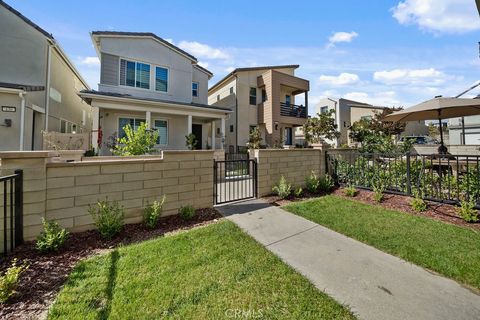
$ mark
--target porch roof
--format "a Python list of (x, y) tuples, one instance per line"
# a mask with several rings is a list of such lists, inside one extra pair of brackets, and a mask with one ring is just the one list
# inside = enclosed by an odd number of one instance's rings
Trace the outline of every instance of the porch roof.
[[(183, 110), (182, 114), (203, 115), (200, 113), (204, 113), (210, 115), (214, 114), (219, 115), (224, 115), (233, 111), (229, 108), (228, 108), (196, 103), (185, 103), (174, 101), (159, 99), (138, 97), (127, 94), (123, 94), (108, 92), (103, 92), (92, 90), (84, 90), (79, 93), (80, 97), (90, 104), (92, 104), (92, 101), (105, 102), (99, 107), (106, 108), (114, 108), (118, 107), (118, 104), (127, 104), (129, 105), (121, 109), (129, 108), (133, 111), (138, 111), (138, 107), (136, 107), (131, 103), (135, 103), (137, 106), (144, 107), (145, 111), (172, 113), (179, 113), (177, 112), (172, 112), (172, 107), (175, 107), (175, 111)], [(116, 106), (109, 107), (108, 103), (112, 103)]]

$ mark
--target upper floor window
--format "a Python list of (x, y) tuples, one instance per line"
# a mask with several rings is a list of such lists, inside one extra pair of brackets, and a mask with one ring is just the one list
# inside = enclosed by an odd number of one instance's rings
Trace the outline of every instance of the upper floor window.
[(232, 87), (230, 87), (229, 92), (231, 94), (235, 93), (234, 92), (234, 88)]
[(257, 101), (257, 89), (255, 87), (251, 87), (249, 93), (249, 104), (252, 105), (256, 105)]
[(323, 114), (327, 113), (329, 109), (328, 106), (324, 106), (320, 108), (320, 113)]
[(290, 95), (286, 95), (285, 98), (285, 104), (290, 105), (291, 103), (291, 97)]
[(146, 89), (150, 89), (150, 65), (138, 62), (121, 59), (120, 62), (120, 85), (141, 88)]
[(262, 102), (265, 102), (267, 99), (267, 93), (265, 89), (262, 89)]
[(198, 97), (198, 83), (196, 82), (192, 82), (192, 96), (194, 97)]
[(167, 92), (168, 90), (168, 69), (156, 66), (155, 79), (155, 90), (158, 91)]
[(220, 95), (217, 95), (217, 101), (220, 101)]

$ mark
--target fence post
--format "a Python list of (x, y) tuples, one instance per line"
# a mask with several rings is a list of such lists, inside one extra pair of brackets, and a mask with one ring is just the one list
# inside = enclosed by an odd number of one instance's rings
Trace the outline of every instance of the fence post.
[(14, 172), (17, 176), (15, 179), (15, 246), (19, 245), (23, 243), (23, 170), (15, 170)]
[(407, 188), (407, 193), (410, 197), (412, 195), (411, 192), (411, 172), (410, 152), (407, 152), (406, 155), (406, 170)]

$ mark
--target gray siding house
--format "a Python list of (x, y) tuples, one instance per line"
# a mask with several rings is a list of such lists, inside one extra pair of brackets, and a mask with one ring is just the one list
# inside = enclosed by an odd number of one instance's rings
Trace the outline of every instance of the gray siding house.
[[(92, 106), (93, 118), (92, 145), (102, 155), (109, 154), (108, 142), (124, 135), (123, 127), (129, 123), (134, 129), (143, 122), (150, 128), (159, 131), (156, 149), (186, 149), (185, 136), (190, 133), (194, 134), (198, 141), (197, 149), (223, 148), (226, 116), (231, 112), (229, 108), (216, 107), (207, 104), (208, 80), (213, 76), (211, 72), (198, 65), (198, 61), (195, 57), (152, 33), (93, 31), (91, 35), (93, 43), (101, 62), (101, 73), (98, 91), (90, 90), (83, 91), (80, 96)], [(214, 121), (219, 121), (221, 133), (217, 138)]]
[(4, 2), (0, 0), (0, 40), (2, 44), (0, 51), (0, 137), (0, 150), (4, 151), (27, 150), (38, 150), (43, 149), (43, 139), (42, 131), (51, 131), (67, 133), (78, 132), (89, 132), (91, 128), (91, 107), (78, 96), (78, 92), (89, 88), (87, 84), (66, 55), (54, 37)]

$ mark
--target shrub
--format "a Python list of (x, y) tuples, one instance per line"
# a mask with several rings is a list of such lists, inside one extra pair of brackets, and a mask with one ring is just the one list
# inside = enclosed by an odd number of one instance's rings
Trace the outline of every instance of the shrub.
[(420, 194), (418, 192), (414, 192), (414, 197), (410, 202), (412, 209), (418, 212), (422, 212), (427, 210), (427, 205), (423, 199), (422, 199)]
[(17, 289), (19, 279), (21, 274), (29, 268), (26, 264), (18, 265), (17, 267), (17, 260), (13, 258), (12, 264), (5, 272), (4, 274), (0, 276), (0, 303), (5, 303), (15, 292), (16, 287)]
[(153, 151), (155, 145), (158, 138), (158, 132), (155, 130), (149, 130), (145, 123), (143, 121), (135, 131), (129, 123), (123, 127), (124, 133), (125, 131), (125, 136), (117, 140), (117, 142), (113, 145), (111, 150), (113, 154), (122, 156), (143, 155)]
[(96, 226), (102, 237), (106, 239), (111, 239), (115, 235), (120, 232), (123, 226), (124, 208), (115, 201), (111, 203), (107, 202), (107, 200), (102, 201), (98, 201), (95, 206), (89, 206), (88, 210), (93, 219)]
[(190, 220), (194, 217), (195, 213), (195, 209), (193, 206), (189, 205), (185, 206), (181, 206), (178, 212), (178, 213), (181, 218), (185, 220)]
[(345, 187), (344, 190), (343, 189), (345, 195), (349, 197), (355, 197), (357, 193), (357, 191), (355, 187), (353, 186), (347, 186), (349, 187)]
[(319, 179), (319, 190), (323, 192), (328, 192), (332, 190), (334, 186), (334, 184), (333, 180), (330, 175), (325, 175)]
[(44, 230), (37, 238), (36, 244), (36, 248), (42, 252), (57, 251), (65, 242), (69, 234), (65, 229), (60, 227), (58, 223), (54, 221), (49, 221), (42, 218), (42, 222)]
[(305, 181), (307, 190), (311, 193), (315, 193), (318, 191), (320, 183), (320, 180), (316, 173), (312, 170), (309, 176), (306, 177)]
[(303, 191), (302, 187), (297, 187), (294, 192), (295, 197), (297, 197), (297, 198), (302, 196), (303, 195)]
[(376, 186), (378, 187), (373, 187), (374, 197), (373, 195), (374, 201), (375, 201), (379, 203), (382, 201), (384, 196), (383, 193), (384, 192), (383, 187), (380, 187)]
[(161, 216), (162, 209), (166, 198), (164, 194), (161, 201), (155, 201), (151, 204), (147, 204), (143, 211), (143, 217), (144, 223), (147, 227), (148, 228), (152, 229), (156, 227), (159, 220)]
[(272, 188), (272, 191), (281, 198), (284, 199), (288, 198), (291, 195), (292, 191), (292, 185), (289, 183), (288, 182), (284, 176), (282, 175), (279, 181), (279, 183)]
[(193, 133), (191, 133), (185, 136), (186, 141), (186, 145), (189, 150), (195, 150), (197, 145), (198, 141)]
[(467, 200), (461, 200), (461, 205), (458, 209), (458, 213), (461, 218), (467, 222), (476, 222), (480, 220), (479, 213), (478, 215), (478, 210), (475, 209), (475, 201), (473, 200), (465, 201)]

